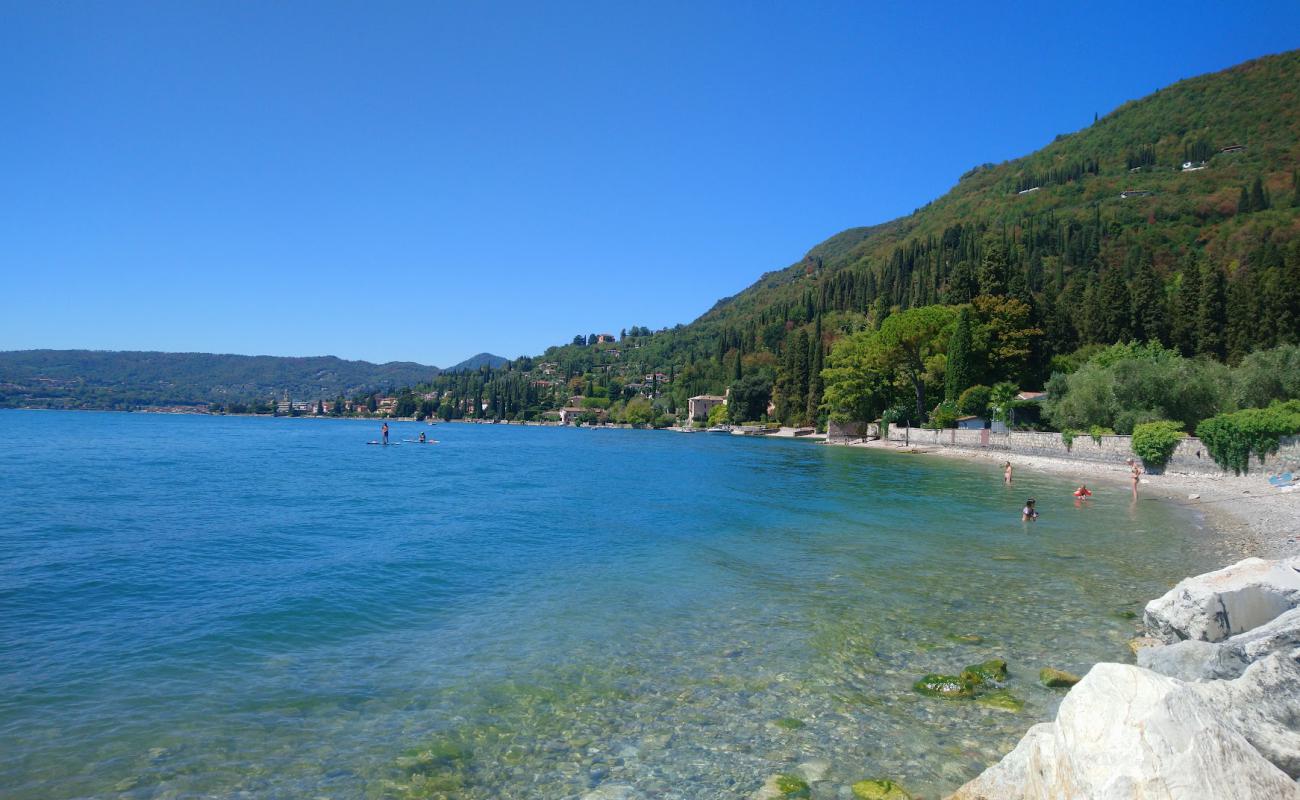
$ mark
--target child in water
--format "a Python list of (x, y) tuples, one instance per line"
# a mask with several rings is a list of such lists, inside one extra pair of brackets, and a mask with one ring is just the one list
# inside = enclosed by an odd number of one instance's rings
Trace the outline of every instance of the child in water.
[(1073, 493), (1076, 498), (1080, 498), (1084, 499), (1092, 497), (1091, 491), (1085, 485), (1081, 484)]
[(1031, 498), (1026, 500), (1026, 504), (1022, 510), (1022, 521), (1032, 521), (1036, 520), (1038, 513), (1035, 507), (1035, 499)]

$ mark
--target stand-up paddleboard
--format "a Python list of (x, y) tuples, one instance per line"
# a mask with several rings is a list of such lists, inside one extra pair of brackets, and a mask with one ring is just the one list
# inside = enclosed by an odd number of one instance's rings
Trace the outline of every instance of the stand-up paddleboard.
[(376, 440), (372, 440), (365, 443), (368, 445), (398, 446), (400, 446), (400, 442), (386, 443)]
[(437, 444), (438, 440), (427, 439), (423, 441), (412, 439), (405, 439), (401, 440), (405, 443), (426, 444)]

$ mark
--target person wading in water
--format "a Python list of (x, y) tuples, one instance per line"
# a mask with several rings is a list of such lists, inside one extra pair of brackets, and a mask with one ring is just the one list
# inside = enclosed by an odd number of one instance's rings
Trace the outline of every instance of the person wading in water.
[(382, 437), (382, 442), (385, 446), (389, 444), (389, 428), (388, 423), (384, 422), (381, 429)]

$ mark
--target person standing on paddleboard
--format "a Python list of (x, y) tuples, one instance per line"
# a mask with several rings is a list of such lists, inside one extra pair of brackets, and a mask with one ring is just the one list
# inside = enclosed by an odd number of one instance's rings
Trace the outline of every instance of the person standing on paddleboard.
[(381, 429), (382, 437), (382, 442), (385, 446), (389, 444), (389, 428), (388, 423), (384, 422)]

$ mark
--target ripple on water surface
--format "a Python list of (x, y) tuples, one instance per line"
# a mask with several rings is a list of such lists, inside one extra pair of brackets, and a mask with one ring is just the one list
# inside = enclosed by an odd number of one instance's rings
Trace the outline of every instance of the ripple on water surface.
[[(1215, 564), (1219, 556), (1191, 521), (1158, 504), (1100, 493), (1088, 508), (1074, 508), (1066, 481), (1025, 475), (1007, 490), (996, 467), (775, 441), (648, 432), (440, 425), (436, 447), (366, 448), (376, 426), (370, 422), (2, 412), (0, 422), (0, 561), (0, 788), (11, 798), (223, 796), (574, 797), (602, 784), (629, 784), (642, 797), (735, 798), (813, 758), (830, 764), (813, 797), (835, 797), (855, 779), (891, 776), (925, 797), (954, 788), (1011, 747), (1028, 725), (1053, 715), (1061, 695), (1034, 682), (1043, 665), (1082, 672), (1099, 659), (1125, 659), (1135, 611), (1179, 577)], [(923, 673), (951, 673), (989, 658), (1006, 658), (1019, 713), (983, 703), (922, 698), (911, 687)], [(1038, 496), (1042, 520), (1025, 526), (1017, 511), (1025, 496)], [(396, 423), (393, 438), (413, 438), (423, 425)]]

